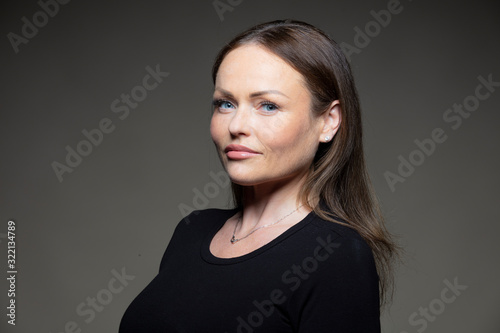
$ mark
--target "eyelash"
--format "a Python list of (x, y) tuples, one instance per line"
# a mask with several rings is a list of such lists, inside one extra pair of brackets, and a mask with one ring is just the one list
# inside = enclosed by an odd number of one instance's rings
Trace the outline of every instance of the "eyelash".
[(214, 108), (220, 108), (223, 103), (227, 103), (234, 104), (229, 101), (224, 99), (214, 99), (212, 105), (213, 103)]
[[(268, 100), (265, 100), (261, 102), (259, 107), (266, 106), (271, 106), (275, 109), (271, 111), (265, 111), (269, 113), (278, 110), (280, 110), (280, 107), (274, 103)], [(228, 100), (224, 99), (214, 99), (212, 103), (215, 109), (216, 108), (220, 108), (223, 103), (228, 103), (234, 106), (232, 102)]]
[[(272, 111), (278, 110), (280, 110), (280, 107), (274, 103), (270, 101), (266, 100), (260, 103), (261, 106), (268, 105), (272, 106), (275, 110)], [(270, 112), (271, 112), (271, 111), (267, 111)]]

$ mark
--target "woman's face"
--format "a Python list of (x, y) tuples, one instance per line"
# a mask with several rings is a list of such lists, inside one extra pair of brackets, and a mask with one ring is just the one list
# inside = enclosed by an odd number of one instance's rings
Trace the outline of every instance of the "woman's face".
[(302, 75), (277, 56), (260, 46), (251, 44), (239, 47), (227, 54), (219, 68), (216, 79), (214, 95), (214, 110), (211, 122), (211, 134), (223, 164), (232, 181), (241, 185), (250, 186), (302, 176), (310, 167), (319, 144), (328, 135), (332, 138), (334, 133), (326, 129), (333, 121), (326, 116), (314, 116), (311, 111), (311, 96), (305, 85)]

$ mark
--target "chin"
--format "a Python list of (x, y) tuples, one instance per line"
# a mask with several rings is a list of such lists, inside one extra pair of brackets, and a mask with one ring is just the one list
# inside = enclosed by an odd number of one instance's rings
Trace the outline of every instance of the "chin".
[(266, 177), (263, 177), (259, 175), (252, 174), (252, 172), (230, 172), (232, 171), (226, 169), (227, 173), (228, 173), (229, 177), (233, 183), (243, 186), (252, 186), (261, 184), (266, 182), (270, 180)]
[(255, 180), (255, 179), (248, 177), (234, 177), (230, 175), (229, 176), (232, 182), (238, 185), (243, 186), (252, 186), (257, 185), (263, 183)]
[(264, 174), (257, 174), (249, 172), (247, 173), (237, 172), (239, 173), (233, 172), (228, 172), (229, 177), (233, 183), (237, 184), (241, 186), (254, 186), (263, 184), (267, 183), (280, 182), (285, 182), (290, 179), (295, 177), (294, 175), (284, 176)]

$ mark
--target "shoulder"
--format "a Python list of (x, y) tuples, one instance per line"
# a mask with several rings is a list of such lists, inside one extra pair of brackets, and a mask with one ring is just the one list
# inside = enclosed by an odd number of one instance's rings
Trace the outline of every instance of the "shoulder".
[(324, 332), (327, 326), (333, 331), (366, 332), (375, 332), (379, 324), (379, 299), (378, 276), (372, 250), (368, 244), (357, 231), (345, 225), (322, 219), (315, 214), (305, 229), (310, 244), (315, 246), (306, 250), (308, 255), (297, 265), (296, 269), (288, 272), (283, 281), (290, 284), (293, 294), (290, 300), (289, 311), (300, 320), (296, 324), (300, 332)]
[(303, 248), (310, 258), (304, 259), (302, 264), (304, 271), (313, 270), (318, 272), (311, 274), (310, 281), (311, 285), (318, 284), (328, 285), (330, 289), (334, 286), (341, 286), (344, 291), (349, 288), (369, 291), (373, 295), (378, 295), (378, 277), (376, 265), (372, 249), (359, 233), (351, 227), (323, 219), (314, 214), (304, 231), (306, 244)]
[(283, 275), (283, 281), (289, 285), (292, 292), (289, 302), (288, 310), (292, 318), (296, 318), (294, 324), (299, 332), (324, 332), (328, 331), (351, 332), (379, 332), (379, 300), (378, 277), (372, 251), (370, 247), (357, 231), (345, 225), (322, 219), (314, 213), (301, 234), (305, 243), (301, 243), (301, 250), (305, 251), (293, 267)]
[(340, 223), (325, 220), (313, 213), (313, 217), (309, 224), (310, 232), (316, 235), (316, 240), (318, 241), (322, 239), (328, 244), (334, 242), (339, 251), (345, 255), (349, 254), (349, 259), (356, 259), (355, 262), (364, 261), (373, 262), (373, 254), (369, 245), (357, 231), (347, 225), (341, 224), (346, 222), (339, 220)]

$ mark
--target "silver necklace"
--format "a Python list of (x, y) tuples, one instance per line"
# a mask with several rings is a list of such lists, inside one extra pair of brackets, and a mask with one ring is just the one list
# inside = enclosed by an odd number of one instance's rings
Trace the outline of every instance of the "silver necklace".
[(261, 226), (255, 229), (245, 236), (240, 238), (235, 238), (235, 233), (237, 226), (241, 220), (242, 218), (242, 213), (240, 216), (235, 226), (231, 240), (230, 239), (231, 244), (233, 244), (241, 240), (246, 238), (258, 230), (262, 228), (268, 227), (274, 225), (278, 223), (295, 212), (301, 207), (304, 205), (301, 205), (288, 214), (284, 216), (277, 221), (272, 223)]

